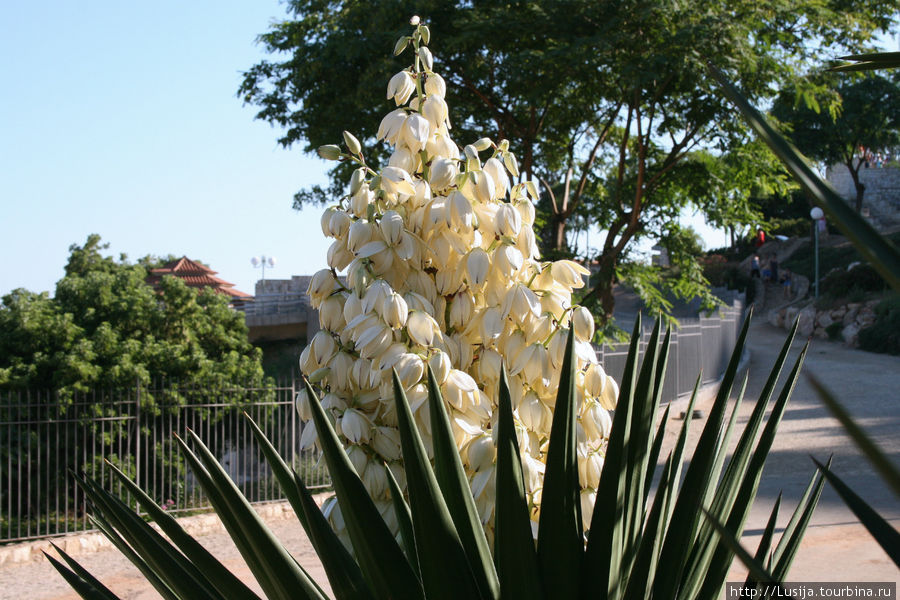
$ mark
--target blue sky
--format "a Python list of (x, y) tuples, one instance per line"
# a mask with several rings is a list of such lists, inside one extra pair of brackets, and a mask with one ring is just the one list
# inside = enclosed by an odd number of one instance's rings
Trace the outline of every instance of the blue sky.
[[(291, 209), (292, 194), (305, 185), (326, 182), (326, 164), (295, 149), (284, 150), (275, 142), (281, 132), (254, 118), (255, 111), (235, 96), (243, 71), (266, 55), (253, 41), (275, 19), (285, 18), (284, 6), (276, 0), (226, 3), (203, 1), (142, 3), (94, 0), (90, 2), (7, 2), (0, 4), (0, 72), (4, 84), (0, 112), (0, 296), (20, 286), (35, 291), (51, 291), (62, 274), (70, 244), (82, 244), (90, 233), (98, 233), (110, 245), (109, 254), (125, 253), (133, 260), (145, 255), (185, 255), (205, 262), (239, 289), (251, 293), (261, 272), (250, 265), (251, 256), (263, 254), (276, 257), (279, 264), (266, 275), (273, 279), (311, 273), (324, 266), (328, 244), (319, 230), (319, 207), (299, 213)], [(724, 245), (724, 236), (694, 223), (712, 247)]]
[(254, 117), (254, 110), (235, 96), (243, 71), (265, 55), (253, 41), (276, 18), (284, 18), (284, 7), (275, 0), (236, 3), (192, 2), (8, 2), (0, 6), (0, 70), (4, 83), (0, 109), (0, 296), (17, 287), (51, 291), (62, 274), (70, 243), (82, 244), (90, 233), (99, 233), (110, 245), (110, 254), (127, 253), (132, 260), (147, 254), (181, 254), (204, 261), (239, 288), (251, 293), (261, 272), (250, 265), (252, 255), (276, 256), (279, 265), (266, 276), (281, 277), (311, 272), (323, 265), (327, 245), (318, 227), (319, 208), (299, 213), (290, 209), (293, 192), (307, 184), (326, 181), (326, 163), (303, 155), (299, 149), (283, 150), (276, 142), (279, 132)]

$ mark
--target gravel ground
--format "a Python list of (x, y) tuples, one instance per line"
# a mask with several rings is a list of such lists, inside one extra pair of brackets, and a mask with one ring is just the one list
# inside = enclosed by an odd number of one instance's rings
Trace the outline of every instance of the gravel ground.
[[(798, 383), (764, 472), (757, 504), (747, 525), (744, 546), (754, 549), (779, 490), (785, 494), (779, 524), (783, 528), (814, 470), (810, 455), (823, 461), (834, 453), (834, 470), (894, 524), (900, 517), (900, 504), (821, 405), (804, 376)], [(900, 400), (900, 358), (848, 349), (830, 341), (812, 340), (804, 371), (820, 378), (896, 463), (900, 452), (900, 412), (896, 403)], [(831, 489), (827, 486), (791, 572), (790, 581), (898, 581), (898, 570)], [(0, 599), (60, 600), (78, 598), (44, 559), (27, 564), (11, 565), (0, 568)], [(140, 600), (159, 597), (132, 566), (114, 550), (104, 550), (78, 559), (122, 598)], [(750, 334), (749, 385), (739, 421), (745, 422), (786, 334), (767, 325), (759, 317)], [(288, 549), (322, 586), (327, 587), (327, 579), (298, 522), (282, 518), (269, 524)], [(249, 584), (256, 586), (226, 533), (222, 532), (199, 537), (204, 545)], [(743, 579), (743, 568), (735, 565), (729, 580)], [(678, 426), (677, 414), (670, 428), (673, 437)], [(795, 342), (792, 356), (796, 356), (803, 342)], [(694, 442), (699, 435), (701, 419), (692, 436)]]

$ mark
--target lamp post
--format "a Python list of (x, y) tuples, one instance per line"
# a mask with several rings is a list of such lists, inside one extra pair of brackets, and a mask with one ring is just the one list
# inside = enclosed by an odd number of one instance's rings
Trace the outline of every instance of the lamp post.
[(251, 259), (251, 263), (254, 268), (262, 268), (262, 281), (265, 282), (265, 271), (266, 267), (274, 268), (276, 264), (276, 259), (273, 257), (267, 257), (264, 255), (259, 256), (255, 256)]
[(822, 209), (818, 207), (813, 207), (810, 212), (810, 216), (813, 220), (814, 230), (814, 276), (815, 278), (814, 297), (817, 301), (819, 295), (819, 222), (824, 219), (824, 213)]

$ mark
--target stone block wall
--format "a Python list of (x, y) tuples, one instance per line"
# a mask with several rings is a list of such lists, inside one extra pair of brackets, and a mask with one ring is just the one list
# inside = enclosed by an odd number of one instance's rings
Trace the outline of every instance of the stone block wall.
[[(865, 185), (865, 193), (863, 199), (864, 214), (868, 208), (870, 222), (879, 230), (893, 229), (900, 225), (900, 167), (895, 166), (879, 167), (859, 168), (860, 181)], [(836, 165), (826, 169), (826, 178), (841, 196), (848, 200), (851, 206), (855, 205), (856, 192), (850, 172), (845, 165)]]

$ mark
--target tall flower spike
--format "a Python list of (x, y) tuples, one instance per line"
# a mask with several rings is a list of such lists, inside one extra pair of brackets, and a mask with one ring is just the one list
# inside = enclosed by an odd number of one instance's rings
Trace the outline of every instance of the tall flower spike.
[[(589, 343), (595, 326), (588, 310), (572, 305), (572, 290), (581, 287), (586, 268), (569, 260), (540, 265), (533, 231), (534, 209), (520, 176), (508, 142), (480, 138), (465, 146), (464, 156), (450, 135), (445, 80), (431, 70), (435, 62), (417, 20), (414, 34), (398, 48), (414, 47), (413, 65), (390, 78), (386, 97), (396, 105), (382, 120), (376, 137), (393, 147), (389, 164), (376, 175), (361, 167), (354, 172), (349, 191), (339, 206), (329, 208), (321, 220), (323, 233), (335, 240), (328, 252), (329, 267), (313, 275), (309, 288), (311, 303), (319, 309), (320, 331), (301, 355), (301, 370), (328, 391), (322, 406), (332, 413), (352, 461), (378, 506), (390, 506), (382, 463), (386, 460), (405, 488), (404, 472), (396, 467), (401, 459), (390, 372), (396, 369), (427, 447), (430, 437), (424, 366), (431, 366), (447, 404), (455, 440), (463, 455), (477, 507), (489, 531), (493, 521), (493, 415), (502, 364), (507, 367), (516, 427), (521, 433), (526, 492), (537, 519), (547, 446), (567, 331), (560, 328), (573, 326), (578, 340), (576, 396), (583, 399), (578, 418), (583, 434), (579, 448), (582, 498), (593, 498), (619, 387), (598, 365)], [(331, 508), (327, 517), (339, 531), (344, 527), (339, 509)], [(305, 447), (315, 443), (316, 428), (306, 426), (301, 442)], [(309, 419), (308, 398), (298, 397), (296, 405), (302, 419)], [(345, 140), (353, 154), (355, 138)]]

